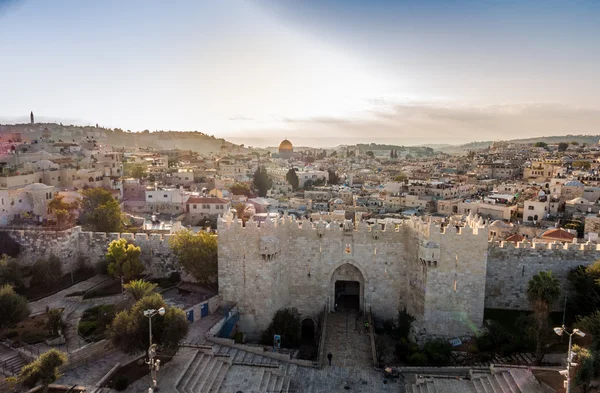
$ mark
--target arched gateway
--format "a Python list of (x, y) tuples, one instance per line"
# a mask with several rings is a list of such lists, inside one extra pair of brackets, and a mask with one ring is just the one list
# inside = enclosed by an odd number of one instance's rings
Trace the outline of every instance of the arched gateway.
[(331, 277), (332, 299), (332, 310), (337, 302), (339, 311), (355, 311), (364, 310), (364, 277), (360, 270), (354, 265), (350, 263), (346, 263), (336, 268)]

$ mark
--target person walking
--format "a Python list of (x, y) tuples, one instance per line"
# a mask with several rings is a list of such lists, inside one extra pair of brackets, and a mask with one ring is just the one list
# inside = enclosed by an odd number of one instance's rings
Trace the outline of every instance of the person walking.
[(332, 360), (333, 356), (330, 352), (329, 354), (328, 352), (327, 357), (329, 364), (330, 367), (332, 364)]
[(364, 325), (365, 329), (365, 333), (367, 333), (368, 335), (369, 331), (369, 322), (367, 321), (365, 321)]

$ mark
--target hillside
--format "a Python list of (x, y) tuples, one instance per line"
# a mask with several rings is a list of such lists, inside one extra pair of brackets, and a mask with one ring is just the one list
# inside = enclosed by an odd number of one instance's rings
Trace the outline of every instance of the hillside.
[(164, 149), (179, 149), (196, 151), (202, 154), (215, 153), (221, 151), (222, 147), (233, 147), (237, 146), (221, 138), (216, 138), (197, 131), (159, 131), (151, 132), (147, 130), (140, 132), (132, 132), (119, 129), (109, 129), (101, 127), (66, 125), (51, 123), (37, 123), (33, 125), (29, 124), (0, 125), (0, 134), (4, 137), (11, 138), (13, 133), (20, 133), (23, 140), (28, 141), (42, 137), (45, 129), (49, 131), (52, 140), (73, 141), (78, 142), (87, 138), (92, 138), (106, 144), (118, 147)]
[(484, 149), (490, 146), (495, 142), (505, 142), (511, 144), (533, 144), (537, 142), (544, 142), (550, 144), (556, 144), (562, 142), (577, 142), (580, 144), (597, 144), (600, 139), (600, 135), (570, 135), (558, 136), (537, 137), (507, 140), (488, 141), (472, 142), (467, 144), (459, 145), (438, 147), (438, 148), (433, 147), (435, 150), (450, 154), (456, 153), (460, 153), (472, 150)]

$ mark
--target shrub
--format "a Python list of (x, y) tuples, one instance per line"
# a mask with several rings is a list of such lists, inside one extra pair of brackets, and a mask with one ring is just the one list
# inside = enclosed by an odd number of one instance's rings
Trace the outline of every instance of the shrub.
[(179, 283), (181, 280), (181, 274), (178, 272), (171, 272), (169, 276), (169, 280), (174, 284), (172, 285)]
[(28, 317), (30, 312), (27, 300), (22, 296), (14, 292), (13, 287), (7, 284), (0, 287), (0, 328), (10, 326), (24, 320)]
[(32, 266), (32, 277), (30, 281), (30, 286), (32, 287), (43, 286), (50, 287), (56, 283), (62, 276), (62, 265), (59, 259), (55, 256), (51, 256), (46, 260), (39, 260)]
[(47, 337), (44, 333), (36, 332), (30, 332), (26, 331), (21, 334), (21, 341), (27, 344), (34, 344), (39, 343), (44, 341)]
[(409, 344), (406, 339), (401, 339), (395, 346), (395, 355), (397, 360), (401, 361), (406, 362), (410, 354), (409, 351)]
[(439, 354), (448, 357), (452, 354), (452, 345), (448, 342), (444, 340), (431, 340), (426, 343), (424, 348), (423, 348), (428, 357), (433, 356), (433, 354)]
[(85, 322), (80, 322), (78, 326), (78, 331), (81, 336), (85, 337), (92, 336), (96, 330), (97, 330), (98, 326), (97, 322), (93, 321), (83, 321)]
[(410, 356), (408, 360), (410, 365), (417, 366), (423, 366), (427, 365), (428, 361), (427, 355), (423, 353), (415, 353)]
[(478, 337), (477, 338), (477, 347), (479, 351), (483, 352), (494, 351), (495, 347), (493, 338), (488, 334), (484, 334)]
[(54, 337), (58, 336), (60, 331), (64, 328), (65, 324), (62, 318), (62, 309), (52, 309), (47, 313), (46, 326), (49, 332), (50, 336)]
[(285, 348), (296, 348), (299, 346), (301, 339), (301, 326), (300, 315), (297, 309), (293, 308), (285, 308), (277, 311), (273, 318), (273, 319), (269, 326), (261, 335), (261, 344), (266, 345), (273, 345), (273, 338), (275, 334), (281, 335), (281, 346)]
[(42, 354), (35, 360), (22, 368), (19, 375), (10, 379), (11, 383), (19, 384), (27, 388), (31, 388), (40, 383), (44, 387), (43, 391), (47, 391), (49, 384), (55, 381), (60, 377), (59, 368), (68, 362), (68, 358), (66, 354), (56, 349), (50, 349), (50, 350)]
[(18, 331), (14, 330), (11, 330), (13, 331), (9, 331), (6, 335), (6, 338), (13, 338), (18, 336), (19, 335)]
[(123, 375), (118, 375), (115, 382), (115, 389), (118, 391), (122, 391), (128, 388), (128, 379), (127, 377)]
[(234, 336), (234, 339), (235, 343), (240, 344), (244, 343), (243, 342), (243, 333), (241, 332), (236, 332)]

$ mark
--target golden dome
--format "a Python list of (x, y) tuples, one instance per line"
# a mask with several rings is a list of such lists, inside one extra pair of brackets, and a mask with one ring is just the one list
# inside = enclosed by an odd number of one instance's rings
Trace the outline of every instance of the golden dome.
[(291, 142), (288, 140), (286, 139), (282, 141), (279, 146), (279, 152), (291, 152), (293, 151), (293, 147)]

